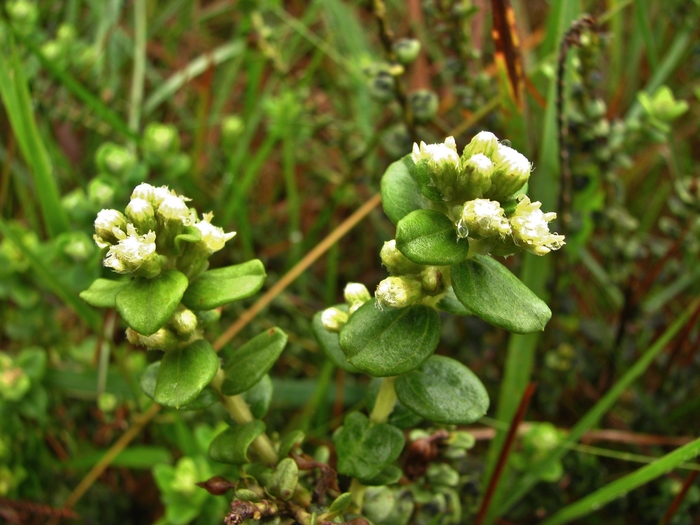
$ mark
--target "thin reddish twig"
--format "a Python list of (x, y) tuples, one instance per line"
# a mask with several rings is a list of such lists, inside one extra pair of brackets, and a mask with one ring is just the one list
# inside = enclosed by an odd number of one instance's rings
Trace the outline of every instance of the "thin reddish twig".
[(688, 476), (685, 481), (680, 492), (676, 496), (669, 507), (662, 520), (660, 525), (669, 525), (686, 495), (699, 473), (698, 471), (692, 471)]

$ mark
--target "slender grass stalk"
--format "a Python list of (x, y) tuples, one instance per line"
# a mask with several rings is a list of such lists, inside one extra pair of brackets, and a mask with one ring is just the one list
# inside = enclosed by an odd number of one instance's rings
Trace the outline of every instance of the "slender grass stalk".
[[(146, 66), (147, 11), (147, 7), (146, 0), (134, 0), (134, 33), (133, 66), (128, 124), (130, 129), (134, 134), (138, 135), (140, 124), (141, 110), (141, 106), (143, 98)], [(132, 143), (131, 148), (135, 149), (136, 144)]]

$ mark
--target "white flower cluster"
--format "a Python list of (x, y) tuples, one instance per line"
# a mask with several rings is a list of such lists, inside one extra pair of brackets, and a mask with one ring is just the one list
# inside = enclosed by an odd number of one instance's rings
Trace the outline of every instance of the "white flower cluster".
[[(101, 249), (108, 249), (102, 264), (118, 273), (131, 274), (152, 278), (159, 274), (166, 261), (166, 256), (176, 257), (182, 254), (189, 264), (200, 263), (213, 253), (222, 249), (227, 241), (235, 236), (235, 232), (226, 233), (222, 228), (212, 225), (213, 213), (206, 213), (202, 220), (198, 219), (196, 211), (187, 206), (188, 198), (179, 195), (165, 187), (155, 187), (143, 182), (134, 189), (124, 214), (117, 210), (107, 209), (99, 212), (95, 221), (95, 241)], [(202, 238), (197, 242), (179, 248), (174, 246), (176, 237), (184, 232), (187, 226), (197, 228)]]
[(358, 283), (348, 283), (344, 290), (344, 299), (348, 306), (347, 311), (337, 307), (331, 307), (323, 311), (321, 315), (321, 323), (327, 331), (337, 333), (343, 328), (348, 321), (350, 316), (367, 301), (371, 300), (371, 296), (365, 285)]
[(414, 142), (412, 154), (412, 159), (416, 165), (422, 160), (426, 160), (430, 168), (439, 169), (443, 164), (458, 166), (460, 158), (457, 152), (456, 143), (454, 137), (447, 137), (444, 143), (438, 144), (427, 144), (421, 141), (420, 146)]
[(555, 219), (557, 214), (553, 212), (544, 213), (540, 210), (541, 202), (531, 202), (527, 196), (522, 196), (516, 207), (514, 214), (509, 218), (512, 228), (512, 233), (515, 244), (536, 255), (544, 255), (553, 250), (557, 250), (565, 244), (565, 236), (554, 233), (550, 233), (548, 223)]

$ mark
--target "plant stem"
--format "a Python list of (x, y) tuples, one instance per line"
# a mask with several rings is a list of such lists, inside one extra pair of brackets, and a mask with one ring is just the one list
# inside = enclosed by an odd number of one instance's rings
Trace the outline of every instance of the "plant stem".
[[(221, 391), (221, 386), (224, 379), (224, 371), (220, 368), (210, 385), (218, 392), (222, 404), (237, 424), (244, 424), (253, 421), (254, 419), (249, 407), (241, 395), (229, 396), (224, 395)], [(252, 446), (255, 450), (263, 462), (269, 465), (275, 465), (278, 461), (278, 457), (270, 439), (264, 432), (253, 441)]]
[(375, 424), (387, 422), (389, 416), (393, 410), (397, 399), (394, 384), (396, 377), (384, 377), (379, 392), (376, 399), (374, 407), (370, 415), (370, 421)]
[(363, 505), (364, 497), (367, 487), (362, 484), (357, 478), (353, 478), (350, 487), (350, 491), (352, 498), (353, 504), (356, 506), (357, 512), (361, 512)]
[(134, 5), (134, 60), (131, 87), (129, 115), (129, 129), (137, 134), (139, 130), (141, 111), (141, 106), (143, 98), (146, 58), (147, 16), (146, 0), (135, 0)]

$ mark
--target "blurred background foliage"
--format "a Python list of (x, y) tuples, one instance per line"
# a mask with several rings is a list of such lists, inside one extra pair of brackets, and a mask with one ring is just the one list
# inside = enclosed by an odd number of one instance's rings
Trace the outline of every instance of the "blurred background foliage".
[[(501, 508), (504, 523), (533, 523), (698, 435), (700, 318), (699, 297), (700, 203), (700, 3), (696, 0), (512, 0), (524, 73), (514, 92), (507, 66), (518, 55), (496, 44), (490, 30), (502, 1), (471, 0), (237, 0), (64, 0), (5, 0), (0, 29), (0, 405), (0, 517), (11, 523), (69, 522), (76, 516), (61, 507), (79, 482), (149, 404), (138, 383), (150, 356), (129, 345), (114, 312), (98, 313), (76, 297), (94, 278), (109, 275), (91, 238), (95, 214), (104, 207), (122, 207), (137, 182), (166, 185), (191, 198), (200, 211), (213, 210), (216, 224), (239, 234), (213, 259), (218, 266), (260, 257), (268, 270), (268, 288), (376, 192), (385, 166), (409, 152), (414, 141), (441, 142), (452, 134), (461, 148), (482, 128), (495, 132), (534, 161), (529, 193), (547, 209), (559, 209), (568, 245), (548, 261), (529, 256), (505, 262), (551, 305), (555, 315), (543, 335), (512, 336), (475, 318), (446, 317), (439, 353), (463, 360), (484, 382), (494, 403), (487, 419), (473, 428), (477, 443), (455, 484), (465, 521), (475, 511), (527, 382), (539, 385), (499, 486), (502, 503), (509, 487), (520, 495)], [(287, 288), (240, 335), (240, 342), (270, 326), (281, 326), (291, 342), (273, 372), (274, 395), (267, 428), (280, 434), (302, 428), (311, 447), (325, 445), (345, 410), (364, 404), (365, 378), (344, 373), (325, 360), (309, 330), (313, 313), (339, 301), (346, 281), (362, 282), (372, 290), (385, 275), (377, 255), (383, 242), (394, 237), (393, 227), (378, 207)], [(225, 415), (215, 407), (201, 415), (164, 411), (140, 432), (74, 507), (86, 523), (218, 523), (227, 506), (226, 499), (207, 495), (192, 483), (230, 470), (207, 459), (204, 449)], [(700, 486), (687, 476), (700, 467), (693, 463), (659, 478), (589, 517), (587, 523), (700, 523)], [(414, 523), (454, 523), (449, 496), (437, 510), (426, 504), (414, 514)], [(224, 310), (216, 337), (255, 301), (251, 298)], [(567, 455), (550, 455), (572, 426), (584, 433)], [(533, 463), (552, 456), (547, 467), (527, 483), (518, 481)], [(566, 32), (584, 12), (594, 16), (596, 24), (577, 33)], [(612, 391), (611, 405), (590, 422), (582, 417)], [(565, 126), (565, 165), (560, 165), (558, 116)], [(685, 494), (672, 518), (668, 509), (678, 493)], [(568, 53), (559, 53), (568, 33)]]

